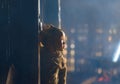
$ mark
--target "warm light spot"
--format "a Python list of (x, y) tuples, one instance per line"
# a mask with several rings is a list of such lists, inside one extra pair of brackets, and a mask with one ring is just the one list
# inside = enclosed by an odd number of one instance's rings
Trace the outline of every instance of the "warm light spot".
[(96, 52), (96, 56), (100, 57), (101, 55), (102, 57), (102, 52)]
[(102, 69), (100, 68), (99, 67), (97, 73), (100, 74), (102, 73)]
[(104, 33), (103, 32), (103, 30), (101, 29), (96, 29), (96, 32), (100, 34)]
[(73, 42), (70, 46), (71, 49), (74, 49), (75, 48), (75, 44)]
[(109, 36), (108, 38), (108, 42), (111, 42), (112, 40), (112, 36)]
[(73, 64), (75, 61), (72, 57), (70, 60), (70, 64), (71, 62)]
[(71, 50), (70, 53), (71, 56), (74, 56), (75, 54), (75, 50)]

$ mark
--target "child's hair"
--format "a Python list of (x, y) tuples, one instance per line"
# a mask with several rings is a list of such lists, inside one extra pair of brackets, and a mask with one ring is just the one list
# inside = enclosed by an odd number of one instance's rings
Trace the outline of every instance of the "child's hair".
[[(58, 46), (58, 42), (63, 34), (63, 31), (62, 30), (55, 27), (53, 25), (47, 25), (47, 26), (45, 26), (45, 28), (43, 28), (43, 31), (40, 32), (40, 42), (43, 44), (44, 47), (52, 46), (54, 49), (57, 49), (57, 46)], [(47, 27), (47, 28), (46, 28)]]

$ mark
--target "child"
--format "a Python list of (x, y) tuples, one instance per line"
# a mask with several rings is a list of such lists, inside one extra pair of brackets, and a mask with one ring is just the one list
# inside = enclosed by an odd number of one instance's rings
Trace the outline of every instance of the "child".
[(44, 28), (44, 29), (40, 34), (40, 41), (42, 44), (43, 45), (41, 49), (40, 50), (40, 72), (41, 84), (66, 84), (67, 66), (66, 68), (66, 58), (64, 57), (62, 52), (63, 52), (66, 46), (66, 37), (64, 31), (55, 27), (51, 25), (47, 25), (49, 26), (45, 26), (48, 28)]

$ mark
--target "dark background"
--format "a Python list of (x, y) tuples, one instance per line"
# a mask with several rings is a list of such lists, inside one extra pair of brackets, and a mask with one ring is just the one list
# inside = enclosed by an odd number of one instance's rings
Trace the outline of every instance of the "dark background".
[(38, 60), (38, 55), (37, 51), (38, 45), (38, 24), (38, 14), (37, 10), (38, 8), (37, 3), (39, 1), (35, 0), (0, 0), (0, 82), (1, 84), (5, 84), (6, 76), (7, 78), (8, 71), (12, 64), (14, 65), (15, 69), (15, 76), (16, 80), (15, 83), (18, 84), (37, 84), (38, 74)]

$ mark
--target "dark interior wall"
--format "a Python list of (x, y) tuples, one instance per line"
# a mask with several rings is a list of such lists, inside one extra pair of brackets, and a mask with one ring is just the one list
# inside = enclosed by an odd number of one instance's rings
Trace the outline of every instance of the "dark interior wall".
[(37, 4), (38, 6), (37, 0), (0, 0), (0, 84), (4, 84), (5, 80), (6, 80), (7, 74), (8, 71), (10, 66), (13, 64), (15, 68), (15, 79), (14, 83), (17, 84), (37, 84), (37, 77), (38, 77), (37, 73), (38, 73), (37, 59), (38, 55), (37, 54), (38, 49), (37, 51), (38, 45), (37, 47), (38, 35), (38, 11)]

